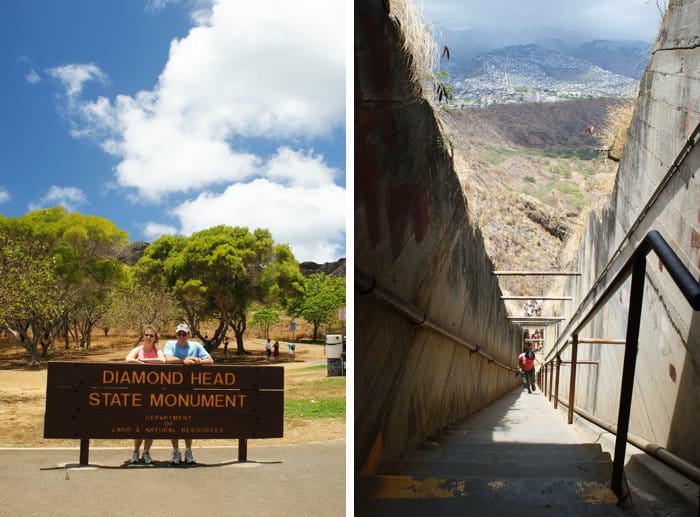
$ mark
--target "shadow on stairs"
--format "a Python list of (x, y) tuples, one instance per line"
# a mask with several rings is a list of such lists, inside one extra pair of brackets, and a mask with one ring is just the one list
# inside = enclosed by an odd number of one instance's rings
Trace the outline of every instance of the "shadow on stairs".
[(618, 504), (617, 496), (609, 489), (612, 466), (610, 455), (602, 450), (598, 444), (587, 443), (585, 436), (564, 421), (539, 392), (530, 394), (518, 388), (430, 440), (403, 455), (399, 462), (384, 466), (378, 475), (355, 477), (355, 514), (360, 515), (427, 515), (432, 517), (454, 515), (537, 515), (634, 515), (630, 509)]

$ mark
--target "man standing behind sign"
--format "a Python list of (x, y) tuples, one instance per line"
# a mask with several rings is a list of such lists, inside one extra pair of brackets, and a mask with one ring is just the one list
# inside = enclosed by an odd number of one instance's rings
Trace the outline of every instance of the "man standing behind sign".
[[(169, 341), (165, 344), (164, 351), (165, 359), (167, 363), (181, 363), (188, 366), (192, 365), (209, 364), (214, 362), (211, 356), (201, 344), (193, 341), (189, 341), (190, 330), (187, 324), (182, 323), (176, 326), (176, 341)], [(182, 458), (179, 449), (179, 439), (175, 438), (171, 440), (173, 448), (172, 458), (170, 462), (171, 466), (180, 464)], [(191, 448), (192, 442), (192, 438), (185, 438), (185, 462), (190, 465), (195, 463)]]

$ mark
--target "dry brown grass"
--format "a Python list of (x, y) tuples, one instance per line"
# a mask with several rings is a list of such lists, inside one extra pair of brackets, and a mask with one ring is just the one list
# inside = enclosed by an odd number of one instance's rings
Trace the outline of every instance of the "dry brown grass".
[[(0, 342), (0, 447), (77, 447), (77, 440), (43, 439), (43, 421), (45, 408), (46, 366), (27, 367), (26, 352), (6, 339)], [(296, 357), (292, 358), (287, 354), (287, 340), (280, 340), (280, 356), (275, 363), (285, 367), (285, 396), (286, 400), (341, 398), (345, 397), (344, 383), (324, 383), (327, 376), (325, 368), (318, 366), (326, 364), (323, 344), (297, 343)], [(249, 446), (306, 443), (341, 438), (345, 437), (345, 419), (339, 418), (313, 419), (289, 419), (285, 418), (285, 437), (276, 439), (249, 440)], [(122, 362), (133, 345), (134, 336), (111, 336), (106, 338), (95, 335), (93, 344), (89, 350), (63, 350), (59, 345), (51, 359), (62, 360), (116, 362)], [(249, 355), (241, 356), (235, 355), (235, 340), (230, 344), (228, 358), (224, 359), (222, 350), (214, 351), (213, 356), (218, 363), (243, 364), (267, 363), (263, 339), (251, 337), (244, 342)], [(128, 447), (129, 440), (100, 440), (91, 440), (91, 446)], [(230, 445), (232, 440), (206, 440), (206, 445)], [(166, 445), (166, 440), (156, 440), (156, 447)], [(165, 344), (162, 339), (159, 346)]]
[(428, 24), (422, 14), (422, 3), (417, 0), (393, 0), (389, 2), (391, 15), (395, 16), (399, 22), (402, 35), (404, 39), (404, 49), (411, 57), (410, 64), (410, 72), (412, 81), (422, 89), (423, 96), (428, 99), (432, 99), (433, 77), (433, 71), (438, 61), (436, 45), (428, 30)]
[(608, 156), (612, 159), (619, 161), (626, 141), (634, 110), (635, 101), (631, 100), (617, 105), (612, 105), (606, 110), (604, 124), (596, 134), (596, 138), (604, 149), (608, 149)]

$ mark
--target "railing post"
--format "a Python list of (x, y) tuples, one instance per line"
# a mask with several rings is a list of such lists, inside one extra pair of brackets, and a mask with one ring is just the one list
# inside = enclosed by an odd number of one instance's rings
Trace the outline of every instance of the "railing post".
[(543, 382), (542, 391), (545, 396), (546, 396), (547, 386), (547, 382), (548, 374), (547, 369), (548, 363), (545, 363), (542, 368), (544, 372), (543, 375)]
[(623, 494), (622, 487), (625, 454), (634, 381), (641, 317), (646, 264), (646, 255), (641, 253), (635, 258), (633, 265), (629, 304), (628, 319), (620, 398), (611, 488), (620, 498)]
[(578, 344), (578, 334), (574, 333), (572, 336), (571, 357), (570, 374), (569, 400), (568, 409), (568, 414), (567, 423), (572, 425), (573, 421), (576, 380), (576, 367)]
[(556, 359), (556, 367), (555, 380), (554, 403), (554, 409), (557, 409), (558, 405), (559, 383), (560, 368), (561, 360), (560, 355), (557, 354)]
[(549, 364), (551, 364), (550, 369), (549, 387), (548, 394), (550, 403), (552, 399), (553, 390), (552, 390), (554, 374), (554, 369), (555, 365), (553, 361)]

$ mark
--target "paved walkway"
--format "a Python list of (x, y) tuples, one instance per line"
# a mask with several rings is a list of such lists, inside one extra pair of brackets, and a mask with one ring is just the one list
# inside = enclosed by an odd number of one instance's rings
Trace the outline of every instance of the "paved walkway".
[(309, 444), (248, 448), (248, 463), (237, 462), (236, 440), (230, 448), (208, 448), (204, 440), (195, 443), (193, 448), (198, 464), (192, 467), (183, 466), (171, 467), (167, 464), (170, 448), (152, 447), (154, 466), (128, 466), (126, 462), (131, 449), (90, 449), (90, 466), (78, 467), (79, 450), (76, 443), (76, 449), (0, 449), (0, 483), (3, 494), (0, 500), (0, 516), (101, 516), (146, 515), (150, 517), (191, 515), (208, 516), (230, 515), (263, 517), (288, 515), (329, 517), (345, 515), (345, 439)]

